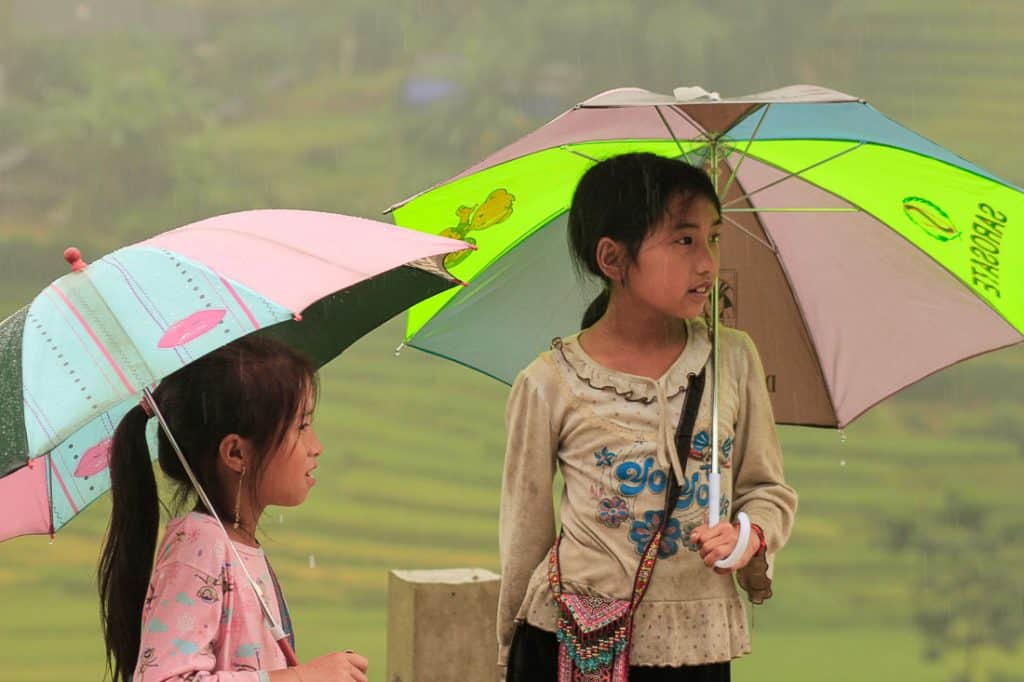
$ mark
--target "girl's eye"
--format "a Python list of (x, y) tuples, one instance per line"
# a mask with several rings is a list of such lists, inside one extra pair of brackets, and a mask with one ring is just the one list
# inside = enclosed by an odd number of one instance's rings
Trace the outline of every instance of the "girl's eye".
[[(685, 236), (676, 241), (680, 244), (686, 246), (692, 245), (694, 242), (694, 238), (690, 236)], [(713, 244), (717, 244), (720, 242), (721, 236), (720, 234), (712, 234), (709, 239), (709, 243)]]
[(312, 424), (309, 422), (305, 422), (300, 425), (299, 430), (302, 431), (306, 430)]

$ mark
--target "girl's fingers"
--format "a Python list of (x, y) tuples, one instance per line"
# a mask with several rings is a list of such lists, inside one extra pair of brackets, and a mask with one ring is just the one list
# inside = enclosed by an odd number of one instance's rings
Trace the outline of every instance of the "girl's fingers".
[(713, 567), (716, 561), (726, 558), (731, 553), (723, 546), (719, 546), (719, 547), (709, 552), (704, 559), (705, 566)]
[(706, 565), (710, 566), (716, 561), (724, 558), (730, 555), (736, 543), (734, 538), (719, 536), (705, 543), (701, 548), (700, 553)]
[(354, 652), (346, 651), (345, 656), (350, 663), (361, 672), (365, 674), (368, 669), (368, 660), (364, 657)]
[(721, 544), (725, 540), (716, 537), (704, 541), (700, 546), (700, 553), (703, 558)]
[(700, 543), (706, 542), (715, 535), (716, 528), (710, 528), (705, 525), (701, 525), (691, 533), (691, 542)]
[(729, 539), (719, 536), (706, 540), (700, 545), (700, 549), (706, 552), (709, 552), (716, 548), (729, 542)]
[(707, 545), (713, 541), (720, 538), (732, 539), (734, 544), (738, 535), (735, 529), (731, 525), (719, 523), (715, 527), (709, 528), (702, 526), (695, 530), (691, 535), (691, 542), (703, 546)]

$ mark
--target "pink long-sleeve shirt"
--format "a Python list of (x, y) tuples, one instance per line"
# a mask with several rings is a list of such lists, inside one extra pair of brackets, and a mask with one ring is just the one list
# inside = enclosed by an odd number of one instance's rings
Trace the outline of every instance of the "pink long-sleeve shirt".
[[(194, 512), (170, 522), (157, 555), (143, 611), (140, 652), (134, 677), (135, 682), (182, 681), (193, 682), (266, 682), (268, 671), (286, 668), (286, 661), (266, 624), (255, 592), (240, 568), (224, 534), (211, 517)], [(278, 623), (281, 619), (277, 595), (263, 549), (233, 543), (251, 576), (262, 591), (267, 604)]]

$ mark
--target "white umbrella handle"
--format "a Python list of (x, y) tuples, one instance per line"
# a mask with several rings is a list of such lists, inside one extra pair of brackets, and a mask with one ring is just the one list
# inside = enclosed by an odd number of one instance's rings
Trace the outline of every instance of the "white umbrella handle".
[[(718, 568), (730, 568), (738, 562), (745, 552), (750, 539), (751, 527), (748, 515), (740, 511), (736, 516), (740, 526), (738, 541), (731, 554), (726, 558), (716, 561), (714, 565)], [(714, 527), (719, 522), (720, 510), (720, 473), (710, 473), (709, 478), (709, 527)]]

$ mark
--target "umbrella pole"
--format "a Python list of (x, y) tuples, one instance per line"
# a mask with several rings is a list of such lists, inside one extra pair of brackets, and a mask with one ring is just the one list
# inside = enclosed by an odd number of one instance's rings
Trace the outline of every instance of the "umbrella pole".
[(712, 366), (712, 398), (711, 449), (711, 470), (709, 476), (709, 488), (708, 523), (709, 527), (714, 527), (720, 521), (720, 480), (719, 463), (717, 454), (719, 449), (719, 366), (719, 293), (720, 285), (717, 276), (712, 286), (711, 297), (711, 324), (712, 346), (711, 356)]
[(255, 592), (267, 625), (281, 650), (289, 667), (298, 666), (298, 661), (288, 639), (288, 635), (272, 616), (261, 589), (256, 583), (247, 569), (211, 502), (196, 477), (172, 433), (149, 388), (144, 388), (143, 398), (156, 418), (187, 475), (203, 505), (219, 526), (235, 558), (245, 577)]
[[(721, 484), (719, 466), (719, 381), (720, 359), (719, 331), (720, 327), (720, 282), (716, 276), (710, 293), (712, 350), (711, 354), (712, 370), (712, 413), (711, 436), (711, 471), (709, 475), (708, 526), (713, 528), (720, 522)], [(737, 563), (746, 550), (750, 535), (750, 523), (748, 515), (740, 511), (736, 516), (741, 526), (736, 546), (728, 557), (714, 562), (717, 568), (729, 568)], [(712, 170), (711, 177), (717, 193), (719, 184), (719, 144), (716, 138), (710, 145)]]

